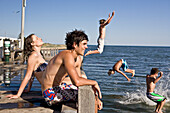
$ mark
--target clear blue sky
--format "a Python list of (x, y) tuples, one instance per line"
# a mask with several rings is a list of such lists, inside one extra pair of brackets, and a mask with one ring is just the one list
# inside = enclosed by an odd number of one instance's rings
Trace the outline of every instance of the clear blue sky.
[[(161, 46), (170, 46), (170, 0), (27, 0), (26, 6), (25, 25), (25, 37), (29, 35), (30, 33), (34, 33), (38, 36), (42, 38), (44, 42), (56, 44), (65, 44), (65, 34), (73, 29), (84, 30), (89, 37), (89, 44), (97, 45), (98, 31), (99, 24), (98, 20), (103, 18), (107, 19), (109, 13), (115, 10), (115, 16), (112, 20), (110, 24), (106, 28), (106, 32), (105, 45), (147, 45), (154, 46), (152, 45)], [(21, 8), (22, 0), (0, 0), (0, 36), (17, 37), (21, 30)]]

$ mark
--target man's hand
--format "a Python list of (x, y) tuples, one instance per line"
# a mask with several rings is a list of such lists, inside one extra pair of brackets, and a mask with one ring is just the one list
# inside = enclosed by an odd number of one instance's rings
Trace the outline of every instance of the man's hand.
[(112, 18), (114, 16), (115, 12), (114, 10), (112, 13)]
[(109, 19), (110, 17), (110, 12), (109, 14)]
[(93, 87), (92, 87), (94, 91), (94, 92), (96, 96), (98, 92), (99, 98), (103, 98), (102, 97), (101, 93), (100, 88), (97, 82), (96, 83)]
[(98, 106), (98, 110), (101, 110), (103, 108), (103, 104), (101, 100), (98, 98), (97, 100)]
[(162, 77), (163, 76), (163, 72), (161, 70), (160, 72), (160, 76)]

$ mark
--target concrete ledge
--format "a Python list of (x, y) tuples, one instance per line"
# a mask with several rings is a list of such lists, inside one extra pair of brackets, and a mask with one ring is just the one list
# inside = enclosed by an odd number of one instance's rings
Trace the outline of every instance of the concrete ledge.
[(78, 89), (78, 109), (76, 109), (77, 107), (76, 103), (67, 103), (62, 105), (62, 108), (61, 113), (95, 113), (95, 101), (94, 90), (93, 92), (92, 87), (87, 85), (88, 86), (80, 86)]
[(76, 102), (74, 103), (66, 103), (62, 105), (61, 113), (77, 113), (77, 107)]
[(54, 111), (54, 110), (48, 107), (44, 104), (42, 103), (44, 102), (42, 96), (41, 97), (41, 92), (36, 92), (38, 91), (34, 92), (24, 93), (21, 98), (15, 99), (10, 99), (6, 98), (6, 95), (12, 94), (16, 94), (18, 92), (14, 91), (0, 91), (0, 113), (53, 113)]
[(93, 91), (91, 86), (80, 86), (78, 90), (78, 113), (95, 113), (95, 98), (94, 91)]
[(16, 94), (18, 92), (16, 91), (0, 91), (0, 113), (20, 113), (18, 112), (27, 113), (33, 112), (40, 113), (79, 113), (94, 113), (95, 111), (95, 100), (94, 93), (91, 86), (81, 86), (80, 88), (79, 86), (78, 97), (78, 103), (76, 102), (71, 102), (63, 103), (49, 107), (46, 103), (41, 95), (41, 92), (39, 91), (32, 91), (28, 93), (23, 93), (21, 97), (17, 99), (10, 99), (6, 98), (6, 95), (12, 94)]

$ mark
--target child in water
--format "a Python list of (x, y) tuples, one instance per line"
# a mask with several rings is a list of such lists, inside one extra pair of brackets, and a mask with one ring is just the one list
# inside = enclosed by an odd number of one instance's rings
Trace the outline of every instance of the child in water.
[[(149, 99), (157, 103), (155, 111), (157, 113), (163, 113), (162, 110), (163, 107), (166, 100), (166, 99), (165, 97), (158, 94), (155, 94), (154, 91), (156, 84), (162, 77), (163, 76), (163, 72), (162, 72), (157, 69), (159, 68), (152, 68), (150, 75), (146, 75), (147, 92), (146, 94)], [(158, 73), (160, 72), (160, 76), (158, 78)]]

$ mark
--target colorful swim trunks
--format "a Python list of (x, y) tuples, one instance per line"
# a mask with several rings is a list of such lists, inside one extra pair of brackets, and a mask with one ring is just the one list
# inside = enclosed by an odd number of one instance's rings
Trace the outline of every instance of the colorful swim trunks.
[(78, 88), (75, 86), (71, 84), (67, 85), (66, 83), (62, 83), (61, 85), (51, 88), (48, 89), (43, 92), (43, 95), (45, 100), (50, 107), (51, 105), (59, 102), (70, 101), (77, 101), (78, 95)]
[(158, 103), (163, 101), (167, 98), (158, 94), (156, 94), (152, 92), (147, 92), (146, 94), (149, 99), (157, 103)]
[(122, 59), (122, 66), (121, 66), (124, 72), (125, 71), (126, 71), (128, 67), (126, 60)]

